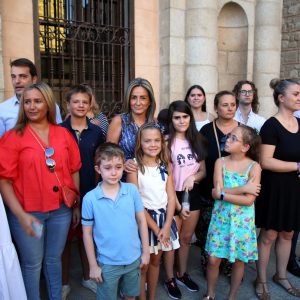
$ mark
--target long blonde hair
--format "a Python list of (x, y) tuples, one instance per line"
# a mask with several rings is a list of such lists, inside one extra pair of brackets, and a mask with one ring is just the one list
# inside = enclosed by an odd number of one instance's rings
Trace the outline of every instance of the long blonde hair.
[(25, 113), (24, 106), (24, 96), (26, 92), (35, 89), (39, 91), (42, 95), (48, 107), (47, 118), (48, 122), (52, 124), (56, 124), (56, 102), (55, 102), (53, 93), (51, 89), (46, 83), (42, 82), (37, 82), (26, 87), (23, 92), (21, 98), (20, 102), (20, 106), (17, 121), (15, 126), (13, 129), (17, 131), (18, 133), (23, 134), (25, 128), (29, 121)]
[(157, 157), (156, 156), (156, 160), (157, 164), (161, 165), (161, 164), (165, 166), (165, 168), (168, 168), (169, 164), (169, 157), (168, 152), (169, 154), (167, 147), (165, 143), (164, 137), (158, 124), (153, 122), (151, 123), (146, 123), (141, 126), (138, 131), (136, 141), (135, 154), (135, 158), (139, 168), (144, 175), (145, 170), (143, 162), (143, 156), (144, 154), (141, 143), (143, 130), (144, 131), (148, 129), (155, 129), (159, 131), (161, 139), (161, 151)]
[(132, 91), (135, 87), (142, 87), (147, 91), (150, 101), (150, 105), (146, 113), (146, 122), (153, 122), (154, 120), (154, 115), (156, 107), (156, 103), (152, 86), (149, 81), (143, 78), (134, 78), (129, 84), (127, 88), (125, 96), (125, 100), (123, 103), (123, 109), (122, 107), (123, 112), (131, 114), (130, 115), (131, 122), (132, 120), (130, 103), (130, 99)]

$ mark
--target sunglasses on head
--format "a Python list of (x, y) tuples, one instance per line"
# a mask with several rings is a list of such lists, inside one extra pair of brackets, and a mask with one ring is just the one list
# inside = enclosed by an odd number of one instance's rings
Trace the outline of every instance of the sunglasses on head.
[(54, 159), (50, 158), (54, 155), (54, 149), (50, 147), (49, 148), (45, 148), (45, 152), (46, 164), (50, 171), (50, 172), (54, 172), (55, 170), (56, 163)]

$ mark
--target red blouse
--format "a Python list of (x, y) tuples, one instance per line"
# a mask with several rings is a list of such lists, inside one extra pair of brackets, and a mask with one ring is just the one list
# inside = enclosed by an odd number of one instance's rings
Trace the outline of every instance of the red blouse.
[[(51, 172), (46, 165), (46, 160), (44, 151), (39, 144), (30, 131), (27, 125), (22, 136), (13, 130), (7, 132), (0, 140), (0, 177), (7, 179), (12, 181), (14, 191), (24, 210), (28, 212), (34, 211), (45, 212), (58, 209), (62, 201), (61, 189), (55, 174)], [(66, 185), (69, 187), (76, 188), (73, 181), (72, 174), (78, 171), (81, 166), (80, 153), (76, 142), (67, 129), (57, 125), (50, 124), (49, 131), (49, 145), (45, 145), (41, 139), (36, 135), (43, 147), (50, 147), (54, 148), (54, 154), (51, 158), (55, 160), (56, 164), (55, 170), (62, 185)]]

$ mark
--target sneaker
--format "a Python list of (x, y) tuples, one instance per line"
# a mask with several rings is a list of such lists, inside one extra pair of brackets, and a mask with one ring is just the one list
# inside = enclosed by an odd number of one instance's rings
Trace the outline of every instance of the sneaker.
[(193, 292), (197, 292), (199, 291), (199, 287), (198, 286), (190, 277), (187, 273), (183, 273), (185, 274), (181, 277), (177, 276), (179, 275), (177, 272), (176, 279), (177, 284), (182, 285), (180, 286), (185, 286), (189, 291)]
[(86, 288), (90, 290), (94, 293), (96, 294), (97, 289), (97, 285), (95, 281), (91, 280), (92, 279), (86, 280), (82, 279), (81, 281), (81, 285)]
[(164, 282), (164, 286), (166, 290), (169, 297), (173, 299), (181, 299), (181, 293), (176, 283), (175, 278), (171, 278), (170, 280)]
[(71, 290), (71, 289), (70, 285), (66, 284), (68, 285), (62, 285), (62, 300), (66, 300), (67, 297)]

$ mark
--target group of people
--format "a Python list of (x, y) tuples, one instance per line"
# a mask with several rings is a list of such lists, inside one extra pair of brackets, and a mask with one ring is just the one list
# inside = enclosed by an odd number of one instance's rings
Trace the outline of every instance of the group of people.
[[(190, 244), (194, 233), (200, 241), (203, 268), (207, 281), (207, 290), (202, 300), (215, 299), (215, 289), (221, 265), (226, 266), (227, 274), (232, 275), (228, 299), (236, 299), (238, 288), (244, 276), (244, 263), (257, 260), (256, 294), (259, 299), (271, 299), (267, 283), (267, 269), (272, 244), (275, 240), (276, 270), (272, 280), (292, 295), (300, 298), (300, 291), (287, 280), (287, 269), (299, 277), (300, 270), (294, 253), (300, 227), (298, 195), (300, 191), (300, 120), (294, 116), (300, 108), (300, 84), (293, 79), (272, 80), (270, 84), (278, 111), (274, 116), (267, 120), (257, 114), (259, 104), (257, 89), (252, 81), (239, 81), (231, 91), (221, 91), (214, 96), (215, 117), (207, 111), (205, 90), (199, 85), (193, 85), (188, 89), (185, 99), (174, 101), (155, 118), (156, 103), (151, 83), (142, 77), (132, 80), (126, 90), (122, 113), (113, 117), (109, 124), (99, 109), (91, 88), (84, 84), (74, 86), (67, 93), (65, 98), (68, 114), (63, 123), (50, 86), (38, 80), (34, 64), (25, 58), (11, 62), (11, 75), (15, 96), (0, 105), (0, 191), (5, 204), (10, 230), (18, 252), (25, 289), (19, 288), (19, 299), (40, 299), (40, 276), (43, 269), (49, 299), (65, 299), (70, 291), (68, 273), (70, 269), (71, 241), (77, 236), (83, 274), (82, 285), (96, 293), (98, 299), (117, 299), (118, 294), (127, 299), (155, 299), (160, 270), (163, 265), (165, 272), (164, 285), (169, 296), (174, 299), (181, 299), (180, 285), (192, 292), (200, 291), (197, 282), (190, 277), (188, 270)], [(68, 198), (75, 193), (76, 203), (70, 208)], [(10, 290), (8, 283), (6, 293), (12, 295)], [(257, 239), (256, 227), (261, 229)]]

